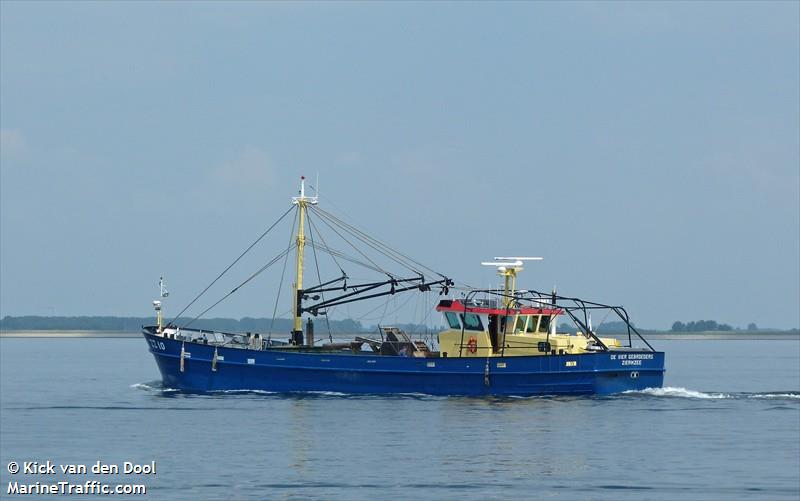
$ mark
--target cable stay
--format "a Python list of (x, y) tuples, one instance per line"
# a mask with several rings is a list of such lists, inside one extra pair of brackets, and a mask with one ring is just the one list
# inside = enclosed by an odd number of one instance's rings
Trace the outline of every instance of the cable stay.
[[(276, 316), (278, 305), (280, 299), (282, 287), (284, 280), (286, 268), (288, 263), (289, 253), (287, 252), (285, 257), (280, 279), (278, 283), (278, 290), (276, 296), (275, 303), (271, 320), (268, 332), (268, 336), (272, 337), (271, 336)], [(291, 243), (294, 236), (294, 232), (297, 221), (297, 217), (295, 217), (293, 221), (292, 227), (289, 236), (289, 244), (291, 247)], [(294, 215), (297, 216), (297, 211)]]
[(186, 328), (222, 302), (235, 293), (242, 287), (248, 283), (292, 251), (296, 247), (295, 243), (291, 245), (268, 262), (229, 292), (220, 299), (204, 310), (202, 312), (187, 323), (181, 326), (181, 328)]
[[(316, 248), (314, 244), (313, 230), (312, 230), (310, 214), (309, 215), (309, 233), (315, 265), (317, 277), (319, 282), (322, 283), (318, 259), (317, 256)], [(329, 339), (333, 340), (329, 321), (327, 314), (324, 316)], [(325, 300), (324, 293), (321, 291), (320, 296), (324, 303)], [(343, 270), (339, 269), (341, 270), (344, 277), (347, 277)]]
[(172, 325), (202, 296), (224, 275), (250, 251), (255, 246), (276, 226), (292, 211), (293, 207), (290, 207), (248, 247), (230, 264), (207, 286), (192, 300), (166, 325)]
[[(325, 241), (324, 237), (321, 232), (320, 233), (313, 221), (310, 217), (308, 219), (310, 228), (316, 231), (322, 242), (322, 247), (328, 251), (334, 263), (339, 269), (343, 275), (347, 275), (343, 269), (337, 260), (335, 255), (331, 252), (330, 248)], [(312, 240), (312, 246), (314, 245), (313, 238)]]
[(357, 247), (351, 242), (347, 239), (338, 231), (325, 219), (321, 218), (323, 222), (346, 243), (350, 246), (365, 259), (370, 262), (373, 267), (381, 272), (386, 275), (391, 277), (392, 275), (388, 272), (384, 270), (376, 263), (365, 254)]
[(386, 244), (362, 231), (332, 214), (316, 206), (311, 208), (315, 213), (326, 219), (338, 227), (347, 232), (364, 243), (395, 262), (420, 275), (423, 275), (422, 269), (432, 274), (444, 277), (443, 275)]
[[(308, 245), (309, 245), (324, 252), (334, 258), (336, 257), (378, 273), (387, 274), (383, 269), (366, 263), (346, 254), (343, 252), (326, 246), (322, 246), (311, 241)], [(339, 267), (341, 272), (346, 275), (343, 269)]]

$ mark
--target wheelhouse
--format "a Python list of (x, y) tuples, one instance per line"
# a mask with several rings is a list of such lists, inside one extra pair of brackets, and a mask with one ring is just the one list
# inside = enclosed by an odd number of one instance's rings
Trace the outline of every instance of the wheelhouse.
[(599, 338), (589, 329), (580, 329), (573, 333), (557, 333), (558, 317), (568, 312), (549, 298), (539, 297), (523, 303), (519, 298), (500, 302), (496, 299), (443, 299), (435, 309), (442, 313), (447, 328), (439, 334), (439, 343), (442, 356), (477, 356), (558, 355), (586, 353), (622, 347), (617, 338)]

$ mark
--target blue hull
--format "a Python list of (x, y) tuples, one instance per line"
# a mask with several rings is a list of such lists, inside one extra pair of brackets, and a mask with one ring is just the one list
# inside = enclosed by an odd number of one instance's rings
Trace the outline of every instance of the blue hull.
[[(374, 356), (368, 353), (352, 354), (267, 350), (261, 351), (219, 347), (216, 371), (212, 370), (213, 346), (167, 339), (144, 332), (144, 336), (159, 368), (165, 386), (191, 392), (235, 390), (261, 390), (273, 392), (331, 392), (372, 394), (417, 393), (436, 395), (497, 396), (568, 395), (607, 394), (663, 386), (664, 353), (647, 351), (603, 352), (578, 355), (556, 355), (477, 358), (418, 358), (399, 356)], [(181, 345), (187, 353), (181, 370)]]

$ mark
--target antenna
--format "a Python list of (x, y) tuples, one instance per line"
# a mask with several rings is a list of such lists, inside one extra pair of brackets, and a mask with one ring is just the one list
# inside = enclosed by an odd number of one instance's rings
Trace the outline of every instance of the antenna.
[(486, 266), (495, 266), (499, 268), (512, 267), (519, 267), (523, 265), (523, 261), (519, 260), (508, 262), (481, 262), (481, 265)]
[(318, 196), (305, 196), (305, 176), (300, 176), (300, 185), (299, 196), (291, 198), (293, 204), (307, 203), (315, 206), (318, 202)]

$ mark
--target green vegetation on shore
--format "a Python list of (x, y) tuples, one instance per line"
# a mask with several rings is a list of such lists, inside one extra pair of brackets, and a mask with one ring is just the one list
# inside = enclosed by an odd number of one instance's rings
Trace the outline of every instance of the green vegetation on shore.
[[(699, 320), (697, 321), (691, 321), (685, 324), (683, 322), (679, 321), (674, 322), (671, 329), (672, 332), (695, 332), (718, 331), (731, 331), (735, 329), (727, 324), (720, 324), (713, 320)], [(752, 323), (748, 326), (748, 330), (758, 330), (756, 324)]]
[[(750, 323), (746, 329), (735, 328), (726, 324), (720, 324), (715, 321), (692, 321), (685, 324), (681, 322), (675, 322), (670, 330), (660, 330), (643, 328), (634, 325), (639, 332), (644, 335), (657, 334), (683, 335), (702, 334), (723, 334), (756, 336), (760, 335), (785, 334), (800, 334), (800, 328), (788, 329), (758, 328), (755, 323)], [(593, 327), (597, 334), (614, 336), (622, 334), (627, 335), (627, 325), (623, 322), (618, 321), (614, 322), (605, 322)], [(572, 332), (577, 329), (570, 324), (562, 323), (559, 327), (559, 332)]]
[[(138, 332), (143, 325), (156, 325), (156, 317), (79, 316), (72, 317), (62, 316), (5, 316), (0, 321), (0, 330), (5, 331), (97, 331)], [(192, 328), (231, 332), (259, 332), (288, 333), (292, 327), (292, 320), (284, 318), (273, 319), (244, 317), (240, 319), (224, 318), (201, 319), (191, 324)], [(363, 325), (358, 321), (349, 319), (328, 321), (323, 317), (319, 317), (314, 320), (317, 333), (327, 333), (329, 324), (331, 333), (348, 333), (373, 331), (376, 327)], [(398, 326), (409, 332), (425, 332), (425, 326), (413, 324), (399, 324)], [(183, 325), (188, 319), (181, 319), (176, 325)]]
[[(156, 317), (79, 316), (74, 317), (22, 316), (15, 317), (6, 316), (0, 320), (0, 330), (38, 330), (42, 331), (51, 330), (117, 331), (122, 332), (137, 332), (145, 325), (156, 325)], [(276, 318), (273, 324), (271, 319), (246, 317), (241, 319), (223, 318), (213, 318), (199, 320), (193, 323), (191, 327), (211, 330), (230, 331), (243, 331), (262, 332), (270, 330), (270, 323), (273, 332), (290, 332), (292, 325), (291, 319)], [(332, 332), (351, 332), (364, 330), (360, 323), (352, 320), (330, 320), (330, 327)], [(317, 329), (324, 328), (324, 319), (320, 319), (317, 323)], [(183, 319), (177, 325), (181, 325), (188, 320)]]

